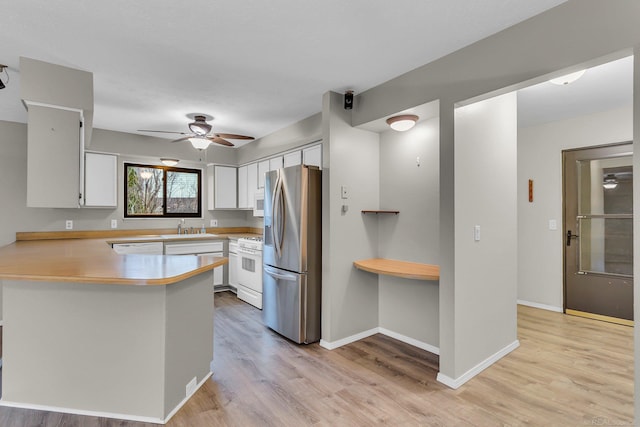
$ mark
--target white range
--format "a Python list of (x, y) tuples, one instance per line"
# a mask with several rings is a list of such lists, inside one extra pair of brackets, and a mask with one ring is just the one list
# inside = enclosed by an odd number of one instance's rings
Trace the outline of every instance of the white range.
[(237, 297), (242, 300), (262, 310), (262, 244), (263, 246), (262, 237), (246, 237), (238, 239), (238, 243), (237, 254), (238, 258)]

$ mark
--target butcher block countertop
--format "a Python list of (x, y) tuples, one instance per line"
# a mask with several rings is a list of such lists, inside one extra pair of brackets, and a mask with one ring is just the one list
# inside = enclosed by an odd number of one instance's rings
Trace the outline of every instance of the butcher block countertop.
[(354, 261), (354, 266), (359, 269), (373, 273), (400, 277), (410, 279), (435, 281), (439, 279), (439, 266), (435, 265), (426, 264), (379, 258), (373, 259), (369, 259)]
[(114, 284), (115, 285), (166, 285), (175, 283), (210, 270), (227, 263), (227, 258), (210, 256), (183, 256), (145, 255), (134, 254), (128, 255), (117, 255), (106, 241), (115, 239), (76, 239), (19, 241), (0, 248), (0, 279), (38, 281)]

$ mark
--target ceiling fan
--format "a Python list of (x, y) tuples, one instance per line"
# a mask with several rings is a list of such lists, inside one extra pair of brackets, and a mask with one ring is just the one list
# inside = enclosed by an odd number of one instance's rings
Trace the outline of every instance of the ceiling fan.
[(254, 140), (254, 137), (242, 135), (226, 133), (211, 133), (212, 125), (206, 122), (212, 118), (202, 114), (187, 115), (195, 121), (188, 124), (190, 133), (184, 132), (165, 131), (153, 130), (137, 130), (141, 132), (168, 133), (184, 135), (184, 137), (177, 139), (171, 142), (190, 141), (194, 148), (201, 150), (205, 149), (213, 142), (222, 145), (231, 147), (235, 145), (226, 139)]

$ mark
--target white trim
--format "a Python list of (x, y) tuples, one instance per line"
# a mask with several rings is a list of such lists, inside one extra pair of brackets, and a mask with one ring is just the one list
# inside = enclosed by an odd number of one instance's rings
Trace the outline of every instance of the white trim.
[(325, 340), (320, 340), (320, 346), (328, 350), (332, 350), (368, 337), (378, 333), (395, 339), (426, 351), (439, 355), (439, 348), (415, 339), (381, 327), (376, 327), (333, 342), (329, 342)]
[(209, 372), (197, 385), (193, 393), (183, 399), (164, 419), (158, 418), (106, 412), (86, 410), (58, 407), (43, 405), (23, 403), (8, 401), (0, 398), (0, 407), (10, 407), (45, 411), (89, 416), (109, 418), (122, 420), (142, 422), (158, 424), (166, 424), (200, 388), (211, 376), (213, 372)]
[(475, 366), (456, 379), (449, 377), (439, 372), (437, 376), (437, 381), (442, 383), (453, 389), (457, 389), (471, 379), (509, 353), (519, 347), (519, 340), (515, 340), (515, 341), (503, 348)]
[(27, 110), (28, 110), (28, 106), (34, 106), (50, 108), (68, 111), (76, 112), (80, 113), (82, 119), (84, 119), (83, 114), (84, 110), (76, 108), (46, 103), (39, 102), (35, 101), (23, 100), (23, 103), (27, 106)]
[(385, 328), (379, 327), (379, 333), (390, 337), (413, 346), (437, 355), (439, 355), (439, 348), (424, 342), (415, 339), (392, 331)]
[(320, 346), (326, 349), (331, 350), (338, 348), (351, 343), (368, 337), (374, 335), (380, 331), (378, 327), (365, 331), (359, 333), (336, 341), (330, 342), (320, 339)]
[(168, 414), (165, 418), (163, 423), (166, 424), (182, 407), (186, 403), (201, 387), (212, 375), (211, 370), (197, 385), (191, 394), (187, 396)]
[(531, 307), (550, 311), (563, 313), (564, 311), (562, 307), (560, 307), (533, 302), (522, 300), (517, 300), (517, 304)]
[(0, 399), (0, 406), (27, 409), (37, 410), (70, 414), (90, 416), (110, 418), (131, 421), (145, 422), (159, 424), (165, 423), (162, 419), (153, 417), (147, 417), (124, 414), (76, 409), (50, 406), (45, 405), (31, 404), (7, 401), (3, 399)]

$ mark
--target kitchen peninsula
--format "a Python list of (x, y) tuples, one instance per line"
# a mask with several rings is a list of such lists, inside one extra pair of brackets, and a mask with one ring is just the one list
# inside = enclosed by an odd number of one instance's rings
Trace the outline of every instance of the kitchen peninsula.
[(81, 239), (18, 241), (0, 249), (0, 279), (3, 283), (4, 337), (1, 405), (41, 409), (159, 423), (165, 423), (211, 374), (213, 354), (213, 308), (212, 297), (213, 269), (227, 263), (227, 258), (210, 256), (117, 255), (104, 238)]

